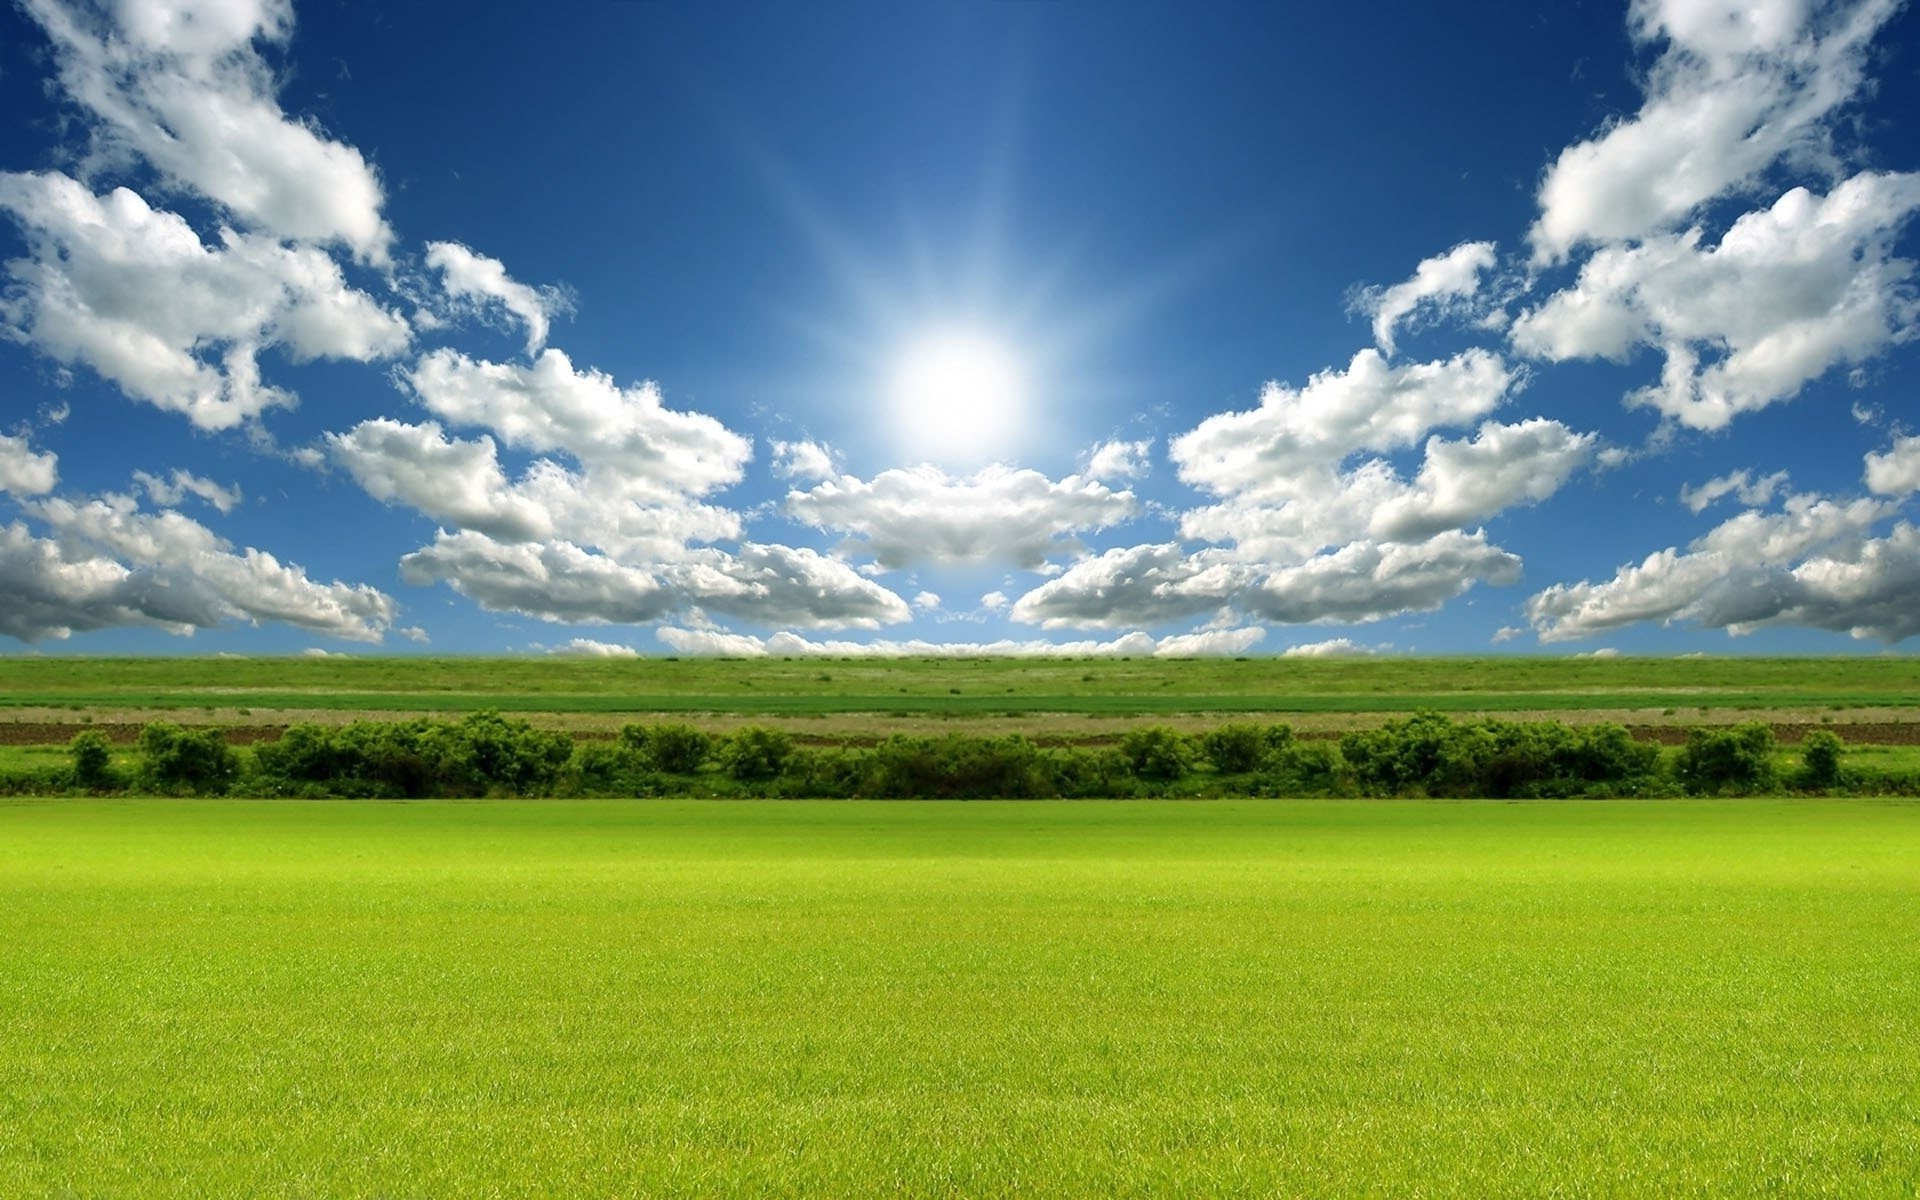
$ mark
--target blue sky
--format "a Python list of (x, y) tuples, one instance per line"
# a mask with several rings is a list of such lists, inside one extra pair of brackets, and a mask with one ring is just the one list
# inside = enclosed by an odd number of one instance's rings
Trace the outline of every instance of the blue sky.
[(588, 2), (554, 6), (392, 4), (21, 0), (0, 25), (0, 565), (0, 648), (47, 653), (1229, 653), (1904, 653), (1920, 629), (1920, 450), (1911, 400), (1919, 380), (1920, 16), (1886, 0), (1439, 7), (1028, 3), (775, 5)]

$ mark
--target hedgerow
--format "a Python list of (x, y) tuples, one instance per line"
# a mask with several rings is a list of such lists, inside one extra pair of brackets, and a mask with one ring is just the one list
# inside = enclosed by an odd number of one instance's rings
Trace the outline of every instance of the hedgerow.
[(1464, 720), (1428, 711), (1334, 739), (1301, 739), (1285, 724), (1231, 723), (1194, 735), (1161, 724), (1131, 729), (1110, 746), (1048, 747), (1019, 735), (892, 736), (870, 746), (801, 746), (785, 731), (750, 725), (718, 738), (689, 725), (627, 725), (613, 738), (575, 738), (490, 711), (455, 720), (358, 721), (342, 726), (300, 724), (243, 752), (220, 729), (155, 722), (141, 732), (131, 769), (118, 770), (106, 736), (89, 730), (71, 739), (69, 769), (32, 768), (0, 773), (0, 793), (112, 792), (131, 788), (165, 794), (380, 798), (511, 796), (735, 796), (956, 799), (1236, 795), (1283, 797), (1400, 796), (1533, 798), (1756, 793), (1786, 788), (1816, 792), (1920, 792), (1920, 778), (1842, 763), (1846, 745), (1828, 730), (1807, 735), (1797, 769), (1780, 770), (1773, 732), (1763, 724), (1691, 730), (1685, 745), (1667, 754), (1618, 725)]

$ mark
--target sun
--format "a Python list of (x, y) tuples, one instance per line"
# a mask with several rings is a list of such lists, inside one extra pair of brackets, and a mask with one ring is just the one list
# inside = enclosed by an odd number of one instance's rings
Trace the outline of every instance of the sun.
[(1020, 436), (1027, 417), (1026, 384), (1019, 360), (1003, 343), (975, 331), (943, 331), (913, 341), (895, 363), (887, 397), (900, 443), (912, 453), (942, 464), (969, 464), (1005, 453)]

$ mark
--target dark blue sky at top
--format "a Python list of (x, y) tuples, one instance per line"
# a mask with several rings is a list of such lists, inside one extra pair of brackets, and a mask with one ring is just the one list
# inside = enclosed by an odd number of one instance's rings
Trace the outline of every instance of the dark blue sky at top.
[[(993, 328), (1033, 361), (1032, 429), (1000, 458), (1060, 478), (1106, 438), (1156, 438), (1153, 471), (1131, 485), (1151, 510), (1126, 526), (1081, 535), (1095, 550), (1173, 538), (1175, 513), (1200, 501), (1164, 458), (1165, 443), (1215, 413), (1253, 408), (1269, 379), (1299, 386), (1372, 342), (1353, 289), (1403, 281), (1422, 260), (1469, 240), (1495, 241), (1504, 271), (1523, 270), (1542, 175), (1561, 150), (1635, 111), (1654, 51), (1629, 39), (1623, 6), (1612, 4), (713, 4), (564, 0), (548, 4), (367, 4), (306, 0), (286, 48), (267, 48), (284, 110), (362, 152), (381, 174), (398, 263), (417, 271), (426, 242), (451, 239), (501, 261), (517, 281), (564, 287), (573, 301), (548, 343), (624, 385), (657, 380), (670, 407), (708, 413), (757, 443), (753, 466), (717, 499), (745, 513), (751, 538), (828, 549), (840, 540), (775, 510), (790, 484), (767, 472), (769, 439), (818, 439), (860, 478), (907, 464), (885, 434), (883, 373), (916, 331), (959, 322)], [(0, 345), (0, 432), (32, 424), (33, 445), (57, 453), (63, 493), (124, 490), (130, 470), (179, 468), (240, 486), (248, 499), (228, 515), (197, 514), (236, 546), (260, 546), (318, 579), (366, 583), (392, 595), (439, 651), (513, 651), (583, 636), (661, 651), (644, 627), (560, 624), (482, 608), (446, 587), (403, 583), (396, 561), (434, 535), (434, 518), (372, 499), (343, 473), (298, 467), (240, 432), (204, 433), (20, 342)], [(1549, 501), (1500, 511), (1484, 527), (1525, 560), (1524, 579), (1374, 622), (1272, 628), (1260, 651), (1337, 636), (1398, 649), (1481, 652), (1542, 586), (1608, 578), (1622, 564), (1702, 535), (1728, 512), (1689, 513), (1678, 490), (1736, 469), (1791, 470), (1795, 489), (1858, 493), (1862, 459), (1910, 421), (1920, 369), (1909, 341), (1714, 433), (1682, 431), (1656, 453), (1569, 480)], [(0, 171), (73, 166), (79, 120), (50, 86), (52, 51), (34, 21), (9, 5), (0, 26)], [(1619, 399), (1659, 375), (1658, 357), (1643, 349), (1625, 362), (1530, 363), (1527, 383), (1496, 416), (1549, 416), (1625, 449), (1643, 447), (1658, 418)], [(1874, 39), (1871, 94), (1846, 109), (1835, 135), (1853, 167), (1920, 170), (1920, 17), (1906, 9)], [(297, 447), (371, 417), (421, 417), (381, 364), (292, 361), (268, 349), (263, 368), (301, 402), (263, 420), (278, 447)], [(1684, 623), (1634, 625), (1564, 650), (1874, 651), (1882, 644), (1788, 625), (1740, 639)], [(83, 633), (40, 649), (283, 652), (336, 643), (295, 627), (234, 622), (181, 640), (140, 626)], [(996, 587), (1015, 597), (1041, 578), (994, 562), (914, 569), (881, 578), (904, 598), (929, 587), (958, 611)], [(1111, 637), (1114, 631), (1037, 631), (989, 613), (834, 636), (957, 639)], [(1505, 346), (1502, 333), (1443, 323), (1402, 332), (1403, 361)], [(417, 340), (505, 361), (521, 348), (519, 331), (476, 324)], [(138, 171), (111, 178), (188, 217), (210, 239), (219, 211)], [(1708, 223), (1766, 204), (1791, 180), (1783, 172), (1702, 212)], [(0, 219), (0, 256), (24, 252), (19, 228)], [(348, 263), (348, 280), (379, 293), (381, 271)], [(1419, 468), (1419, 446), (1386, 455), (1407, 475)], [(1887, 413), (1878, 427), (1848, 416), (1857, 401)], [(31, 415), (64, 400), (73, 415), (57, 425)], [(764, 635), (781, 627), (736, 618), (726, 628)], [(1578, 261), (1544, 277), (1570, 284)], [(1910, 227), (1898, 252), (1920, 255)], [(532, 456), (502, 450), (512, 471)]]

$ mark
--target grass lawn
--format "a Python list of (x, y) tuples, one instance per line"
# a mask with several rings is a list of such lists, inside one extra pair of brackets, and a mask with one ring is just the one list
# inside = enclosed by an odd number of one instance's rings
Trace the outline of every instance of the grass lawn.
[(59, 801), (0, 806), (0, 1196), (1072, 1195), (1913, 1195), (1920, 1186), (1920, 806), (1876, 802), (454, 803)]
[(783, 659), (327, 658), (102, 658), (0, 656), (0, 707), (97, 711), (148, 709), (233, 713), (399, 711), (461, 712), (487, 708), (529, 713), (708, 712), (799, 716), (867, 712), (977, 717), (1003, 713), (1071, 712), (1107, 716), (1190, 712), (1403, 713), (1415, 710), (1576, 712), (1590, 709), (1767, 712), (1783, 709), (1910, 708), (1920, 703), (1920, 658), (1571, 659), (1521, 656), (1468, 658), (1194, 659)]

